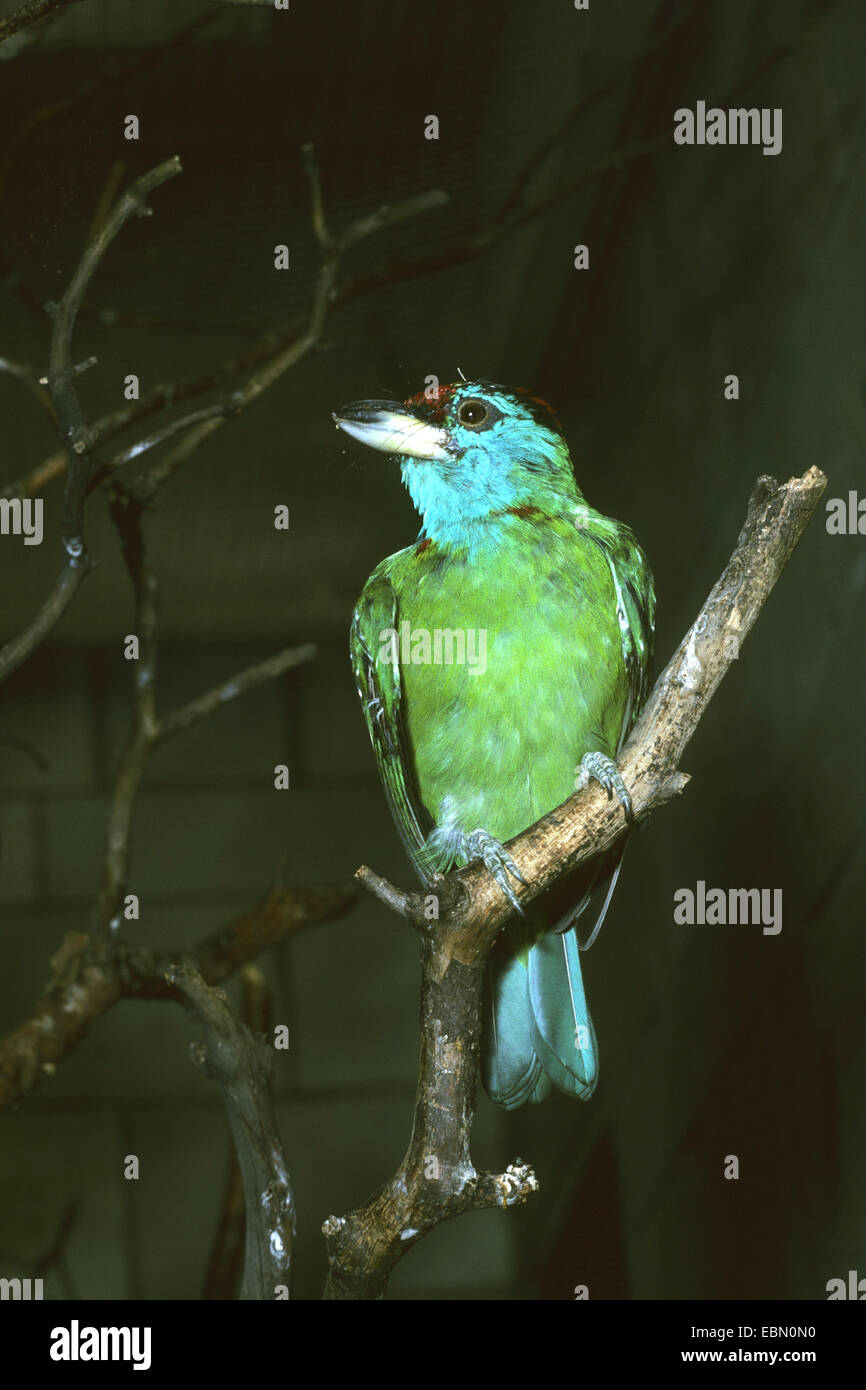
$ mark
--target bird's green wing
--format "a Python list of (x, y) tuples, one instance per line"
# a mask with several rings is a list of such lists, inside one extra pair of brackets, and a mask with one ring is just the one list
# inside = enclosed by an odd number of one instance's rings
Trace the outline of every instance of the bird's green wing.
[(630, 696), (620, 740), (621, 747), (638, 716), (650, 692), (652, 677), (656, 598), (654, 580), (648, 563), (630, 528), (618, 524), (613, 541), (604, 543), (617, 596), (617, 610), (622, 641), (624, 661), (629, 681)]
[(618, 753), (643, 706), (651, 688), (656, 599), (653, 575), (643, 552), (630, 528), (587, 507), (578, 508), (577, 525), (602, 550), (610, 569), (616, 596), (617, 612), (629, 692), (617, 752)]
[[(656, 599), (653, 575), (645, 556), (630, 528), (583, 505), (578, 512), (578, 525), (601, 550), (607, 560), (614, 586), (624, 662), (628, 683), (628, 693), (617, 746), (611, 753), (618, 755), (646, 700), (651, 688)], [(580, 900), (558, 923), (556, 931), (565, 934), (586, 910), (594, 893), (603, 890), (604, 897), (590, 933), (580, 950), (588, 950), (594, 942), (604, 922), (617, 883), (627, 839), (600, 858), (593, 876)]]
[(364, 588), (353, 615), (350, 638), (350, 656), (364, 715), (387, 800), (403, 844), (422, 881), (428, 880), (431, 868), (426, 838), (435, 825), (418, 795), (406, 722), (400, 667), (394, 638), (392, 659), (388, 659), (389, 633), (399, 634), (400, 622), (397, 598), (389, 578), (381, 565), (371, 576)]

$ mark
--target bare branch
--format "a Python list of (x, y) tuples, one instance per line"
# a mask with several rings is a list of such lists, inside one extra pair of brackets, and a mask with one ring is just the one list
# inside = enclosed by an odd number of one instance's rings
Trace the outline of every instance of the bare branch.
[(109, 487), (109, 505), (134, 593), (133, 635), (138, 640), (138, 655), (133, 667), (135, 684), (130, 728), (115, 777), (108, 823), (106, 851), (102, 882), (96, 906), (95, 925), (97, 931), (115, 930), (120, 924), (119, 911), (129, 864), (132, 812), (149, 755), (155, 745), (158, 729), (155, 686), (157, 647), (157, 579), (147, 560), (142, 525), (142, 507), (132, 499), (127, 489), (115, 479)]
[(376, 212), (358, 219), (347, 227), (339, 238), (333, 239), (325, 227), (321, 184), (313, 145), (302, 146), (304, 168), (310, 184), (311, 214), (315, 233), (324, 253), (306, 329), (250, 375), (226, 400), (231, 409), (225, 416), (204, 421), (192, 427), (174, 449), (143, 472), (133, 485), (134, 496), (143, 503), (149, 502), (155, 493), (227, 420), (239, 414), (256, 400), (285, 373), (319, 346), (327, 316), (335, 301), (335, 285), (342, 252), (359, 241), (398, 221), (421, 214), (448, 201), (448, 196), (440, 190), (432, 190), (392, 205), (385, 205)]
[[(166, 407), (170, 407), (202, 394), (223, 383), (225, 379), (269, 359), (280, 347), (295, 339), (302, 320), (297, 315), (284, 333), (278, 336), (271, 332), (262, 336), (255, 346), (243, 354), (222, 364), (220, 368), (210, 373), (173, 382), (158, 384), (139, 400), (126, 403), (96, 420), (92, 426), (101, 445), (133, 425)], [(23, 497), (37, 493), (66, 471), (66, 453), (61, 450), (50, 455), (28, 473), (0, 489), (0, 497)], [(90, 480), (93, 488), (115, 467), (115, 462), (99, 469), (97, 475)]]
[[(217, 1227), (208, 1260), (202, 1297), (207, 1300), (232, 1300), (236, 1298), (244, 1263), (245, 1207), (242, 1174), (236, 1151), (232, 1145)], [(261, 970), (255, 964), (246, 964), (241, 971), (241, 1020), (251, 1032), (271, 1036), (273, 1025), (272, 999)]]
[(34, 24), (56, 11), (67, 8), (73, 4), (80, 3), (80, 0), (26, 0), (25, 4), (5, 19), (0, 19), (0, 43), (19, 31)]
[[(519, 172), (513, 186), (490, 223), (481, 225), (466, 237), (419, 258), (392, 261), (384, 269), (355, 277), (332, 295), (332, 309), (389, 284), (430, 275), (480, 257), (501, 240), (556, 207), (599, 178), (665, 146), (670, 136), (663, 134), (611, 150), (594, 167), (530, 206), (525, 200), (527, 188), (549, 154), (561, 143), (583, 114), (615, 91), (633, 67), (669, 41), (686, 15), (674, 16), (670, 24), (636, 59), (632, 59), (571, 107), (557, 128), (537, 145)], [(206, 390), (228, 375), (259, 361), (272, 359), (291, 344), (289, 360), (278, 359), (268, 385), (310, 350), (310, 343), (298, 337), (296, 322), (280, 334), (269, 333), (251, 352), (208, 377), (157, 387), (146, 399), (108, 415), (95, 426), (103, 440), (171, 401), (178, 401)], [(360, 237), (399, 218), (435, 209), (448, 200), (445, 193), (435, 190), (361, 220), (337, 243), (342, 251)], [(320, 177), (312, 144), (302, 146), (302, 154), (311, 189), (311, 214), (314, 231), (321, 247), (332, 255), (336, 247), (325, 225)], [(56, 453), (26, 477), (3, 487), (0, 496), (28, 496), (65, 471), (65, 456)], [(770, 68), (809, 41), (808, 30), (760, 59), (730, 92), (729, 101)], [(202, 429), (192, 429), (177, 453), (166, 460), (156, 487), (172, 475), (219, 427), (202, 421)], [(170, 46), (184, 41), (189, 34), (185, 30)], [(821, 13), (823, 1), (813, 8)]]
[[(363, 866), (356, 876), (375, 896), (412, 923), (422, 936), (422, 1040), (414, 1124), (408, 1151), (395, 1176), (362, 1208), (325, 1224), (329, 1264), (327, 1298), (381, 1298), (391, 1270), (404, 1251), (440, 1221), (477, 1205), (489, 1205), (496, 1191), (512, 1193), (504, 1201), (521, 1200), (536, 1185), (530, 1171), (520, 1168), (499, 1178), (474, 1173), (468, 1144), (474, 1110), (483, 978), (486, 957), (512, 909), (484, 865), (475, 864), (432, 883), (426, 894), (405, 894)], [(815, 468), (783, 485), (765, 476), (758, 480), (733, 554), (697, 618), (660, 677), (618, 761), (637, 818), (643, 818), (678, 794), (689, 780), (678, 768), (679, 760), (801, 536), (827, 484), (824, 474)], [(611, 847), (626, 831), (622, 809), (595, 786), (575, 795), (507, 844), (529, 887), (519, 892), (523, 903), (531, 900), (576, 866)], [(426, 911), (430, 893), (440, 902), (438, 920)]]
[(0, 680), (4, 679), (36, 649), (55, 625), (80, 587), (89, 567), (84, 534), (84, 513), (89, 477), (89, 451), (95, 440), (94, 432), (87, 427), (73, 382), (77, 370), (71, 360), (71, 339), (75, 321), (86, 287), (112, 240), (130, 217), (150, 214), (145, 198), (157, 187), (181, 171), (180, 159), (172, 158), (143, 175), (121, 197), (94, 237), (88, 242), (60, 305), (55, 307), (48, 373), (49, 388), (67, 460), (63, 513), (62, 538), (67, 558), (51, 593), (29, 626), (0, 650)]
[(110, 462), (91, 479), (91, 490), (110, 472), (116, 470), (146, 452), (160, 445), (176, 434), (205, 420), (227, 417), (238, 412), (232, 406), (219, 402), (169, 422), (158, 430), (117, 453)]
[[(86, 426), (72, 382), (75, 371), (70, 358), (71, 333), (85, 288), (107, 246), (130, 215), (150, 212), (142, 201), (152, 189), (181, 170), (178, 159), (166, 161), (135, 182), (103, 221), (87, 248), (55, 317), (49, 377), (51, 392), (63, 437), (67, 441), (64, 510), (64, 538), (68, 559), (51, 595), (27, 630), (0, 650), (0, 681), (35, 650), (64, 612), (87, 573), (88, 562), (83, 533), (84, 504), (91, 488), (116, 466), (185, 429), (178, 444), (138, 476), (129, 490), (129, 500), (142, 507), (150, 503), (158, 490), (226, 420), (240, 413), (287, 371), (319, 345), (334, 292), (340, 250), (405, 217), (414, 216), (447, 200), (446, 195), (435, 190), (386, 207), (349, 225), (337, 245), (325, 253), (305, 331), (255, 369), (229, 397), (183, 421), (171, 423), (160, 432), (122, 452), (107, 468), (100, 468), (97, 478), (91, 478), (87, 456), (97, 434)], [(5, 492), (20, 496), (64, 470), (55, 455), (21, 483), (12, 484)], [(310, 183), (314, 223), (321, 214), (321, 192), (313, 149), (305, 146), (304, 160)], [(132, 796), (138, 784), (134, 778), (135, 756), (128, 747)], [(119, 418), (125, 423), (130, 416), (122, 411)]]
[(99, 234), (105, 223), (116, 200), (126, 169), (126, 162), (122, 159), (116, 159), (111, 166), (96, 207), (91, 223), (88, 235), (91, 239)]
[(70, 559), (62, 570), (50, 593), (37, 613), (25, 630), (7, 642), (0, 650), (0, 682), (27, 660), (55, 627), (77, 592), (89, 570), (89, 563), (79, 564)]
[(310, 188), (312, 228), (321, 249), (329, 253), (333, 244), (326, 224), (320, 174), (313, 142), (306, 142), (301, 148), (303, 166)]
[(32, 496), (40, 492), (47, 486), (65, 473), (67, 461), (66, 450), (58, 450), (24, 475), (0, 488), (0, 497), (8, 498)]
[(169, 968), (165, 978), (185, 995), (203, 1029), (206, 1042), (193, 1048), (193, 1061), (221, 1086), (242, 1176), (246, 1210), (245, 1256), (241, 1300), (273, 1300), (278, 1286), (291, 1290), (295, 1220), (294, 1196), (269, 1093), (275, 1055), (263, 1036), (254, 1034), (236, 1018), (223, 991), (208, 986), (199, 973), (186, 963)]
[(421, 1043), (417, 1097), (409, 1148), (395, 1176), (362, 1207), (343, 1217), (329, 1217), (323, 1227), (328, 1253), (327, 1299), (371, 1299), (383, 1297), (390, 1273), (403, 1254), (440, 1222), (470, 1210), (496, 1206), (508, 1207), (524, 1201), (539, 1186), (531, 1168), (518, 1159), (502, 1174), (477, 1173), (470, 1157), (470, 1135), (474, 1114), (484, 970), (483, 960), (469, 966), (443, 955), (434, 936), (422, 945)]
[(366, 866), (361, 866), (356, 872), (356, 878), (366, 889), (392, 910), (414, 925), (418, 925), (414, 918), (415, 897), (400, 890)]
[[(60, 305), (53, 308), (53, 328), (49, 361), (48, 380), (63, 442), (77, 458), (69, 460), (71, 477), (76, 477), (75, 463), (92, 448), (94, 437), (86, 427), (80, 404), (72, 387), (74, 372), (71, 360), (71, 338), (76, 318), (88, 284), (111, 242), (131, 217), (153, 215), (145, 199), (158, 187), (182, 171), (179, 157), (173, 157), (140, 176), (119, 199), (88, 242)], [(70, 482), (68, 478), (66, 507), (69, 511), (76, 502), (78, 511), (66, 516), (64, 542), (69, 543), (68, 529), (80, 529), (80, 513), (83, 508), (84, 492), (83, 484), (70, 496)], [(86, 470), (82, 469), (83, 478), (86, 484)]]
[(339, 241), (340, 250), (347, 249), (366, 237), (404, 220), (437, 210), (450, 202), (450, 196), (441, 189), (432, 189), (413, 196), (395, 204), (384, 204), (374, 213), (358, 219), (347, 228)]
[(314, 645), (286, 649), (241, 672), (214, 689), (161, 719), (156, 707), (157, 610), (157, 581), (147, 559), (142, 522), (144, 506), (130, 490), (115, 479), (108, 486), (110, 508), (134, 592), (133, 634), (138, 638), (138, 657), (133, 666), (135, 677), (132, 720), (114, 782), (109, 815), (103, 876), (95, 911), (95, 930), (105, 933), (116, 929), (129, 866), (132, 818), (137, 795), (151, 751), (161, 742), (186, 729), (233, 698), (315, 657)]
[(181, 732), (237, 696), (283, 674), (294, 667), (315, 660), (316, 648), (312, 643), (293, 648), (286, 648), (261, 662), (244, 670), (215, 688), (161, 719), (157, 732), (157, 741), (161, 742), (177, 733)]
[(249, 961), (299, 929), (345, 916), (357, 902), (354, 890), (279, 890), (271, 893), (256, 906), (206, 938), (192, 949), (154, 951), (113, 938), (96, 941), (81, 930), (69, 932), (51, 963), (53, 973), (44, 994), (28, 1019), (0, 1040), (0, 1109), (18, 1102), (41, 1081), (53, 1074), (57, 1066), (85, 1036), (93, 1024), (120, 998), (176, 1000), (180, 994), (165, 981), (165, 972), (174, 964), (188, 960), (209, 984), (221, 984)]

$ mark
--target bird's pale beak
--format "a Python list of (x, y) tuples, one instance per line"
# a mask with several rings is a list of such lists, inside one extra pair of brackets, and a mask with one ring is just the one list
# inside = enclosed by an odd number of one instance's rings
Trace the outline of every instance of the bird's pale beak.
[(447, 450), (448, 436), (446, 431), (411, 413), (406, 407), (394, 402), (370, 400), (350, 404), (332, 417), (338, 427), (355, 439), (377, 450), (422, 460), (446, 460), (451, 456)]

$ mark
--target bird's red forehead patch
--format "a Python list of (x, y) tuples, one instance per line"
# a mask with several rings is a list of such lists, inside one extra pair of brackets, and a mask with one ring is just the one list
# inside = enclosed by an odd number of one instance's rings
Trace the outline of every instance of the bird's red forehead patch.
[(407, 399), (404, 403), (407, 407), (412, 407), (423, 410), (432, 421), (440, 421), (444, 416), (446, 410), (453, 399), (458, 383), (448, 385), (440, 385), (435, 388), (428, 388)]
[[(560, 427), (558, 416), (554, 407), (545, 399), (522, 388), (515, 388), (515, 395), (525, 401), (547, 413), (551, 422), (558, 431)], [(540, 412), (536, 410), (535, 415), (537, 419)]]

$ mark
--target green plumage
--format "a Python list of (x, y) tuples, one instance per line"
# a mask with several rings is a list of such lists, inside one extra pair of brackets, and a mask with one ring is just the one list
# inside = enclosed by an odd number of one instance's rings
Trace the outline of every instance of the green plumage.
[[(565, 445), (538, 404), (499, 388), (463, 383), (443, 390), (433, 402), (416, 399), (388, 435), (426, 524), (419, 542), (383, 560), (367, 581), (353, 617), (351, 656), (380, 775), (402, 841), (422, 881), (468, 860), (467, 838), (479, 827), (503, 844), (570, 796), (583, 755), (598, 752), (614, 759), (645, 697), (652, 644), (654, 595), (650, 570), (629, 529), (588, 508), (575, 484)], [(544, 1096), (553, 1084), (576, 1095), (591, 1095), (597, 1072), (595, 1037), (584, 996), (573, 919), (593, 884), (602, 892), (619, 863), (618, 854), (594, 866), (558, 894), (507, 929), (491, 962), (484, 1082), (496, 1100), (508, 1106)], [(337, 422), (362, 439), (371, 422), (352, 415), (381, 402), (343, 411)], [(549, 932), (558, 917), (569, 928), (564, 935)], [(482, 429), (472, 419), (482, 408), (490, 422)]]

